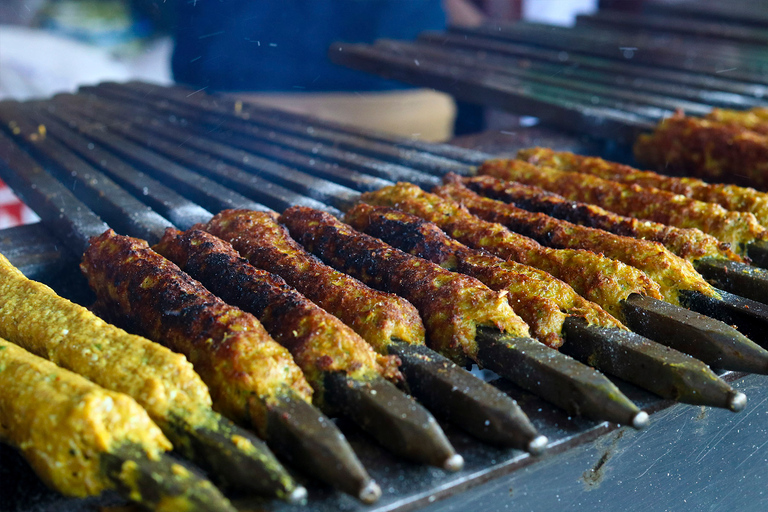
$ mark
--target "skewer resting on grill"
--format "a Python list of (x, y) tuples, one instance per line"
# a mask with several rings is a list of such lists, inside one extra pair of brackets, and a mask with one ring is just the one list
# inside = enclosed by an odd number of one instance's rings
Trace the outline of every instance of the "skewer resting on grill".
[[(690, 403), (723, 407), (738, 411), (746, 404), (744, 395), (735, 391), (707, 368), (701, 361), (653, 342), (627, 330), (612, 318), (613, 323), (598, 315), (581, 316), (586, 312), (582, 309), (565, 314), (553, 322), (565, 339), (561, 351), (604, 372), (615, 375), (667, 398)], [(456, 270), (479, 279), (493, 289), (508, 291), (511, 306), (522, 305), (521, 314), (525, 320), (537, 315), (545, 317), (548, 310), (535, 297), (546, 296), (545, 288), (551, 289), (553, 294), (561, 295), (576, 294), (567, 285), (552, 278), (540, 281), (541, 285), (536, 287), (532, 279), (521, 280), (508, 262), (483, 252), (471, 249), (450, 238), (434, 224), (397, 210), (360, 203), (346, 214), (345, 220), (355, 228), (416, 256), (425, 258), (450, 270)], [(530, 303), (535, 309), (526, 308)]]
[(144, 241), (117, 235), (111, 230), (93, 239), (83, 258), (82, 269), (99, 300), (99, 308), (108, 312), (111, 320), (127, 324), (130, 328), (185, 354), (211, 390), (214, 406), (230, 418), (252, 425), (274, 450), (313, 475), (365, 501), (375, 501), (380, 493), (378, 486), (371, 480), (343, 436), (331, 421), (310, 405), (312, 390), (287, 350), (272, 340), (258, 321), (251, 315), (224, 303), (170, 262), (150, 249)]
[(228, 500), (209, 482), (180, 465), (165, 453), (172, 446), (147, 414), (134, 400), (123, 394), (103, 389), (80, 376), (32, 354), (14, 344), (0, 339), (0, 438), (19, 449), (39, 476), (50, 486), (68, 496), (95, 496), (108, 489), (116, 489), (127, 498), (153, 509), (199, 511), (235, 511)]
[(424, 326), (417, 310), (405, 300), (397, 296), (371, 289), (356, 279), (328, 267), (306, 252), (271, 215), (259, 212), (239, 210), (220, 212), (205, 226), (206, 230), (232, 243), (235, 249), (255, 266), (278, 275), (308, 298), (349, 325), (381, 354), (397, 355), (403, 361), (400, 369), (404, 376), (408, 390), (434, 411), (481, 439), (497, 444), (522, 448), (535, 453), (540, 452), (546, 444), (546, 438), (539, 435), (514, 401), (496, 388), (479, 380), (444, 357), (424, 346)]
[[(631, 329), (644, 336), (694, 356), (713, 366), (746, 371), (765, 372), (768, 360), (763, 349), (731, 327), (721, 322), (633, 291), (612, 286), (595, 301), (599, 304), (605, 303)], [(583, 296), (591, 290), (585, 288), (583, 277), (596, 273), (591, 264), (579, 270), (580, 275), (564, 271), (548, 257), (555, 249), (543, 248), (534, 241), (513, 233), (500, 225), (485, 221), (471, 214), (457, 203), (426, 192), (413, 185), (403, 183), (361, 195), (361, 200), (372, 204), (394, 207), (434, 222), (450, 236), (475, 249), (482, 249), (505, 259), (511, 259), (546, 270), (569, 284)], [(604, 282), (596, 286), (608, 286)]]
[(727, 125), (732, 125), (739, 127), (764, 135), (768, 135), (768, 110), (764, 107), (756, 107), (746, 111), (715, 108), (704, 117), (706, 119)]
[(463, 460), (455, 452), (431, 414), (399, 391), (382, 377), (397, 381), (401, 378), (395, 357), (377, 355), (365, 341), (339, 320), (309, 301), (279, 277), (253, 267), (226, 242), (201, 230), (178, 231), (169, 229), (154, 250), (168, 258), (222, 299), (256, 316), (275, 340), (289, 349), (315, 391), (314, 402), (326, 410), (347, 416), (389, 449), (406, 458), (451, 470), (460, 470)]
[(546, 167), (541, 167), (519, 160), (491, 160), (478, 167), (478, 174), (494, 176), (503, 179), (540, 187), (573, 200), (592, 203), (619, 214), (686, 228), (698, 228), (724, 242), (731, 243), (731, 248), (741, 255), (748, 255), (759, 266), (768, 266), (768, 234), (751, 213), (729, 211), (716, 204), (703, 202), (670, 192), (614, 182), (587, 174), (565, 172)]
[(300, 501), (306, 496), (306, 490), (295, 482), (274, 457), (261, 440), (212, 411), (208, 389), (184, 357), (141, 337), (129, 334), (105, 322), (84, 308), (58, 296), (48, 287), (25, 277), (0, 254), (0, 335), (30, 351), (109, 389), (127, 394), (139, 402), (169, 438), (179, 452), (210, 472), (216, 480), (242, 491)]
[(647, 415), (639, 410), (606, 378), (593, 370), (528, 338), (528, 328), (513, 312), (507, 301), (505, 292), (493, 292), (474, 278), (451, 272), (426, 260), (402, 252), (373, 237), (357, 232), (328, 214), (307, 208), (294, 207), (285, 211), (280, 218), (292, 235), (310, 251), (334, 267), (359, 278), (371, 285), (404, 296), (419, 309), (426, 326), (430, 343), (441, 348), (460, 360), (470, 360), (489, 368), (527, 389), (570, 411), (639, 427), (647, 421)]
[(611, 232), (618, 235), (654, 240), (662, 243), (679, 255), (692, 262), (697, 271), (704, 275), (713, 285), (742, 297), (720, 291), (721, 299), (683, 292), (679, 295), (685, 306), (729, 324), (736, 324), (741, 331), (764, 347), (763, 334), (758, 335), (764, 328), (768, 318), (764, 304), (768, 303), (768, 271), (742, 263), (740, 258), (729, 250), (718, 247), (717, 240), (697, 229), (683, 229), (617, 215), (596, 206), (567, 200), (552, 193), (533, 187), (488, 176), (462, 178), (464, 186), (483, 196), (502, 201), (530, 211), (542, 213), (578, 224)]

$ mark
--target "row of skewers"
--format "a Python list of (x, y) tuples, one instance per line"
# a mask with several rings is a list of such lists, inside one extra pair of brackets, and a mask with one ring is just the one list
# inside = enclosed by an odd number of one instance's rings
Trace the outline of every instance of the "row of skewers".
[[(226, 361), (242, 343), (226, 326), (239, 333), (247, 322), (138, 241), (105, 233), (86, 252), (84, 267), (93, 286), (101, 291), (96, 309), (108, 317), (186, 353), (211, 390), (215, 408), (254, 427), (278, 454), (314, 472), (311, 460), (329, 446), (341, 456), (340, 473), (333, 474), (321, 463), (318, 476), (363, 499), (374, 500), (377, 490), (351, 452), (331, 443), (336, 432), (309, 428), (298, 419), (291, 439), (280, 437), (291, 428), (268, 429), (287, 417), (313, 419), (302, 404), (314, 392), (314, 402), (329, 413), (347, 415), (393, 451), (452, 470), (461, 462), (427, 412), (411, 402), (396, 411), (416, 419), (403, 431), (370, 418), (387, 419), (374, 397), (394, 392), (385, 379), (396, 381), (424, 404), (486, 441), (538, 451), (546, 444), (507, 396), (486, 386), (414, 340), (426, 339), (431, 348), (459, 363), (477, 362), (570, 411), (641, 427), (648, 419), (604, 377), (575, 359), (648, 388), (664, 397), (740, 410), (745, 400), (695, 359), (662, 347), (626, 329), (623, 325), (678, 346), (717, 367), (764, 372), (768, 366), (765, 351), (731, 328), (677, 307), (693, 304), (716, 308), (725, 295), (706, 284), (687, 262), (651, 245), (582, 230), (550, 218), (526, 218), (513, 208), (472, 195), (474, 188), (491, 184), (509, 194), (516, 190), (511, 182), (453, 176), (432, 195), (408, 183), (387, 187), (349, 202), (345, 221), (406, 252), (356, 232), (326, 213), (293, 207), (279, 218), (294, 237), (323, 260), (377, 288), (399, 294), (411, 302), (388, 302), (386, 321), (374, 322), (365, 303), (375, 292), (332, 271), (304, 254), (269, 212), (223, 212), (203, 226), (205, 231), (169, 232), (156, 248), (228, 302), (253, 309), (271, 335), (292, 353), (280, 360), (286, 366), (291, 356), (305, 375), (293, 368), (289, 382), (266, 407), (234, 390), (246, 382), (229, 364), (216, 365), (192, 339), (206, 322), (194, 319), (209, 307), (218, 312), (208, 321), (225, 341), (215, 352)], [(618, 225), (654, 231), (688, 251), (695, 263), (707, 260), (738, 262), (743, 258), (719, 241), (700, 233), (625, 219)], [(34, 152), (51, 151), (48, 127), (25, 126), (17, 105), (5, 105), (1, 115), (13, 135)], [(503, 223), (548, 245), (593, 242), (589, 249), (629, 260), (648, 271), (648, 276), (628, 265), (581, 250), (547, 248), (480, 217)], [(537, 191), (549, 208), (595, 213), (608, 226), (613, 214)], [(315, 332), (319, 325), (347, 334), (310, 343), (296, 341), (300, 333)], [(262, 275), (207, 231), (231, 243), (250, 263), (281, 276), (284, 281)], [(390, 437), (395, 431), (415, 436), (417, 451)], [(763, 240), (758, 232), (735, 249), (742, 253)], [(266, 372), (255, 386), (277, 386), (275, 374)], [(299, 295), (289, 284), (336, 317), (335, 322)], [(302, 490), (283, 485), (279, 492), (297, 498)], [(459, 380), (435, 378), (446, 368)], [(482, 172), (512, 163), (489, 162)], [(396, 206), (400, 211), (375, 209), (371, 204)], [(42, 189), (42, 175), (28, 177)], [(476, 215), (471, 215), (450, 198), (458, 199)], [(359, 344), (355, 336), (363, 338), (376, 352)], [(250, 291), (244, 282), (265, 282)], [(258, 353), (234, 359), (253, 362)], [(249, 396), (272, 396), (260, 388)], [(23, 156), (18, 155), (10, 164), (23, 166)], [(392, 365), (392, 355), (401, 359), (399, 370)], [(231, 276), (238, 267), (248, 279)], [(266, 248), (252, 240), (269, 240)], [(309, 320), (298, 323), (298, 312)], [(172, 286), (160, 284), (171, 276)], [(193, 459), (205, 466), (204, 456)]]

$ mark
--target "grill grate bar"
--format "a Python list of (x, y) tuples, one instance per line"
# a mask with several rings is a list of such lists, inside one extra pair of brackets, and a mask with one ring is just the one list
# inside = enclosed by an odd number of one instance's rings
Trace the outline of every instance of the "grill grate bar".
[(484, 25), (476, 28), (454, 27), (453, 31), (495, 39), (521, 42), (573, 52), (583, 53), (621, 61), (626, 59), (624, 51), (631, 51), (631, 61), (652, 66), (682, 70), (707, 75), (711, 75), (759, 84), (765, 83), (766, 67), (764, 56), (757, 52), (752, 52), (745, 58), (718, 55), (714, 46), (699, 45), (686, 47), (676, 47), (667, 41), (655, 41), (644, 38), (633, 38), (617, 32), (603, 32), (604, 38), (596, 31), (585, 32), (569, 28), (523, 23), (500, 25)]
[(653, 80), (663, 83), (687, 86), (696, 91), (701, 91), (701, 101), (717, 104), (721, 101), (732, 101), (757, 102), (757, 105), (765, 105), (766, 85), (731, 80), (717, 76), (703, 75), (677, 70), (659, 68), (627, 61), (617, 61), (605, 58), (582, 54), (568, 49), (547, 49), (516, 42), (485, 38), (469, 34), (434, 32), (427, 31), (419, 35), (418, 40), (445, 47), (465, 49), (517, 57), (537, 62), (545, 62), (563, 66), (567, 65), (582, 69), (599, 71), (611, 74), (620, 73), (637, 80)]

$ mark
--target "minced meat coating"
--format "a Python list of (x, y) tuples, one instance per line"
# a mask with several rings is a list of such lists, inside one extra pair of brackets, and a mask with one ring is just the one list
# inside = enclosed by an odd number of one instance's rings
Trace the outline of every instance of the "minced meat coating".
[(768, 234), (751, 213), (729, 211), (719, 205), (691, 199), (681, 195), (657, 189), (619, 183), (587, 174), (565, 172), (546, 167), (541, 167), (519, 160), (491, 160), (481, 164), (477, 173), (540, 187), (573, 200), (595, 204), (616, 213), (685, 228), (698, 228), (724, 242), (729, 243), (736, 252), (743, 255), (749, 243), (767, 238)]
[(251, 424), (264, 434), (266, 427), (266, 403), (283, 393), (283, 387), (291, 387), (303, 400), (311, 401), (312, 389), (287, 350), (272, 339), (254, 316), (225, 303), (166, 259), (150, 249), (145, 241), (118, 235), (110, 230), (92, 239), (80, 265), (98, 299), (101, 307), (108, 311), (111, 318), (148, 337), (186, 355), (210, 390), (215, 409), (234, 420)]
[(365, 203), (360, 203), (347, 212), (345, 219), (352, 227), (378, 238), (410, 254), (424, 258), (449, 270), (461, 272), (479, 280), (491, 289), (506, 291), (508, 300), (513, 309), (529, 326), (534, 337), (551, 347), (558, 348), (564, 343), (563, 323), (568, 316), (578, 316), (586, 319), (589, 324), (605, 327), (624, 328), (619, 322), (597, 305), (582, 298), (569, 285), (538, 269), (512, 261), (506, 261), (485, 252), (472, 249), (449, 237), (433, 223), (393, 208), (372, 206)]
[(730, 244), (720, 241), (696, 228), (682, 228), (645, 220), (641, 220), (611, 212), (598, 206), (582, 202), (568, 200), (561, 196), (540, 188), (500, 179), (492, 176), (463, 177), (462, 183), (480, 195), (513, 204), (526, 210), (543, 213), (577, 224), (600, 229), (620, 235), (649, 240), (661, 243), (676, 255), (692, 262), (707, 257), (743, 262), (744, 260), (730, 249)]
[(460, 363), (476, 359), (478, 349), (475, 337), (477, 326), (493, 327), (516, 337), (529, 337), (528, 326), (516, 315), (507, 302), (506, 292), (495, 292), (474, 278), (449, 271), (437, 265), (394, 248), (378, 239), (358, 232), (327, 213), (303, 207), (291, 207), (279, 217), (294, 238), (311, 252), (334, 267), (356, 277), (369, 285), (404, 297), (417, 307), (425, 324), (431, 348)]
[(360, 200), (369, 203), (397, 208), (435, 223), (450, 236), (471, 247), (485, 250), (502, 258), (509, 259), (544, 270), (572, 286), (583, 297), (594, 302), (619, 319), (623, 318), (621, 302), (634, 292), (661, 300), (658, 285), (640, 271), (630, 266), (588, 251), (580, 250), (547, 248), (528, 238), (512, 232), (500, 225), (485, 221), (471, 214), (458, 203), (426, 192), (409, 183), (401, 183), (364, 194)]
[(332, 269), (305, 251), (269, 213), (246, 210), (226, 210), (216, 215), (201, 228), (232, 244), (237, 251), (254, 266), (278, 275), (306, 297), (347, 324), (374, 348), (378, 353), (387, 353), (387, 346), (395, 340), (424, 345), (425, 329), (418, 312), (414, 306), (404, 299), (395, 295), (374, 290), (358, 280)]

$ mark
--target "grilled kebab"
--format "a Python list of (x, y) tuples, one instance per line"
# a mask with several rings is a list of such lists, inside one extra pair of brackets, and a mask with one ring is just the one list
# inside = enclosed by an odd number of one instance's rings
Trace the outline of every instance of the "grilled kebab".
[(706, 119), (718, 122), (724, 124), (737, 126), (764, 135), (768, 135), (768, 109), (758, 107), (745, 111), (715, 108), (705, 116)]
[[(586, 251), (544, 248), (534, 241), (512, 232), (500, 225), (485, 221), (471, 214), (458, 203), (426, 192), (413, 184), (401, 183), (361, 195), (362, 201), (377, 205), (394, 207), (435, 223), (449, 235), (472, 248), (485, 250), (502, 258), (515, 260), (544, 270), (568, 283), (584, 297), (595, 297), (595, 301), (616, 316), (637, 333), (690, 354), (715, 366), (744, 371), (765, 372), (768, 367), (767, 352), (727, 324), (658, 300), (659, 295), (649, 296), (599, 278), (606, 273), (602, 261), (618, 263)], [(594, 257), (581, 259), (582, 265), (569, 269), (558, 263), (562, 254), (581, 253)], [(628, 266), (636, 273), (641, 271)]]
[(305, 251), (270, 214), (245, 210), (233, 210), (219, 213), (205, 226), (206, 230), (227, 241), (255, 266), (279, 275), (302, 294), (353, 328), (381, 354), (395, 354), (402, 360), (401, 371), (405, 375), (407, 389), (434, 410), (479, 438), (501, 445), (521, 447), (533, 452), (541, 451), (546, 444), (546, 437), (538, 435), (516, 403), (497, 389), (477, 379), (447, 359), (423, 346), (425, 329), (417, 310), (403, 298), (372, 289), (352, 277), (330, 268)]
[(260, 440), (212, 411), (209, 391), (185, 357), (139, 336), (132, 335), (104, 321), (86, 309), (59, 296), (47, 286), (28, 279), (0, 254), (0, 336), (106, 388), (129, 395), (142, 405), (169, 438), (180, 453), (196, 462), (225, 483), (242, 490), (287, 498), (293, 501), (301, 500), (306, 494), (305, 488), (297, 485)]
[[(535, 322), (546, 319), (550, 328), (557, 333), (561, 341), (565, 338), (563, 352), (603, 371), (616, 375), (665, 397), (691, 403), (712, 405), (739, 410), (745, 402), (743, 394), (736, 392), (716, 376), (700, 361), (630, 332), (596, 306), (581, 299), (568, 285), (544, 273), (535, 280), (514, 271), (515, 266), (524, 267), (480, 251), (471, 249), (449, 237), (434, 224), (398, 210), (360, 203), (346, 213), (345, 219), (352, 227), (384, 241), (412, 255), (422, 257), (449, 270), (455, 270), (477, 278), (492, 289), (507, 291), (510, 304), (527, 321)], [(558, 295), (580, 299), (587, 307), (571, 309), (567, 307), (568, 300), (560, 301)]]
[(703, 202), (670, 192), (614, 182), (587, 174), (566, 172), (546, 167), (538, 167), (523, 160), (489, 160), (478, 168), (478, 174), (494, 176), (503, 179), (540, 187), (573, 200), (595, 204), (615, 213), (685, 228), (698, 228), (724, 242), (731, 244), (731, 248), (741, 256), (750, 252), (752, 245), (765, 243), (768, 234), (752, 213), (729, 211), (716, 204)]
[(473, 214), (487, 221), (501, 224), (512, 231), (531, 238), (546, 246), (557, 248), (582, 249), (595, 252), (630, 265), (642, 271), (658, 285), (664, 300), (679, 305), (679, 290), (690, 290), (712, 297), (720, 297), (717, 293), (695, 270), (690, 262), (674, 255), (659, 243), (612, 234), (598, 229), (581, 226), (540, 213), (533, 213), (493, 199), (480, 196), (463, 185), (458, 175), (448, 175), (444, 185), (433, 190), (437, 195), (460, 203)]
[[(604, 230), (615, 234), (659, 242), (677, 255), (692, 262), (696, 270), (710, 282), (719, 288), (753, 300), (734, 299), (741, 304), (740, 315), (733, 313), (729, 319), (721, 315), (722, 307), (714, 307), (709, 311), (697, 311), (710, 315), (714, 315), (730, 324), (736, 323), (749, 336), (764, 329), (764, 315), (760, 314), (766, 308), (752, 301), (768, 304), (768, 272), (745, 263), (723, 243), (697, 229), (684, 229), (618, 215), (594, 205), (569, 200), (538, 188), (489, 176), (464, 177), (461, 182), (471, 190), (483, 196), (509, 203), (529, 211), (542, 213), (577, 224)], [(749, 317), (753, 317), (754, 326), (748, 328)], [(731, 303), (729, 294), (720, 294)]]
[(717, 183), (713, 184), (695, 178), (685, 177), (672, 177), (650, 171), (644, 171), (625, 165), (594, 157), (583, 156), (568, 152), (560, 152), (547, 148), (537, 147), (518, 151), (517, 158), (533, 164), (563, 171), (590, 174), (607, 180), (664, 190), (702, 201), (718, 204), (729, 210), (753, 213), (761, 225), (768, 225), (768, 194), (751, 188)]
[(172, 446), (143, 408), (127, 395), (104, 389), (80, 376), (32, 354), (0, 337), (0, 439), (19, 449), (41, 479), (48, 485), (66, 495), (81, 497), (97, 495), (108, 489), (117, 489), (126, 497), (155, 510), (218, 511), (234, 511), (228, 500), (209, 482), (177, 463), (165, 454)]
[(230, 244), (206, 232), (195, 229), (183, 232), (169, 228), (154, 250), (172, 261), (222, 299), (256, 316), (274, 339), (289, 349), (315, 391), (314, 402), (331, 413), (340, 413), (350, 418), (382, 444), (404, 457), (452, 470), (460, 469), (462, 459), (455, 452), (431, 414), (381, 377), (396, 381), (403, 380), (397, 368), (399, 362), (395, 356), (378, 355), (361, 337), (335, 317), (308, 300), (279, 277), (252, 266), (235, 251)]
[(150, 249), (146, 242), (130, 237), (120, 236), (109, 230), (92, 240), (83, 257), (81, 268), (98, 298), (100, 308), (108, 313), (109, 318), (186, 355), (211, 391), (214, 407), (229, 418), (254, 427), (272, 448), (321, 479), (365, 501), (374, 501), (381, 494), (378, 486), (371, 480), (343, 436), (331, 421), (310, 405), (312, 389), (287, 350), (272, 339), (255, 317), (223, 302), (172, 263)]
[[(413, 256), (390, 246), (380, 240), (356, 231), (327, 213), (304, 207), (291, 207), (279, 217), (294, 238), (310, 251), (335, 268), (363, 280), (370, 285), (405, 297), (419, 309), (425, 324), (429, 341), (460, 361), (472, 361), (489, 368), (572, 412), (577, 411), (603, 419), (642, 426), (648, 419), (614, 385), (597, 372), (528, 338), (528, 327), (514, 312), (507, 301), (506, 292), (495, 292), (470, 276), (454, 273), (424, 259)], [(547, 361), (548, 378), (541, 377), (541, 361)], [(554, 377), (559, 370), (561, 378)]]
[(690, 175), (709, 180), (732, 183), (764, 190), (768, 189), (768, 136), (746, 129), (742, 126), (725, 124), (709, 119), (701, 119), (677, 114), (660, 122), (651, 134), (640, 135), (634, 146), (635, 157), (642, 165), (664, 172)]

